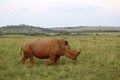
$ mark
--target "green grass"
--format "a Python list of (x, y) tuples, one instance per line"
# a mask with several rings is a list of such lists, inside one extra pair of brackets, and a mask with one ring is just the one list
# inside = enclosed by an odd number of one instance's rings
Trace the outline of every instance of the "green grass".
[[(100, 36), (94, 35), (94, 33), (91, 34), (93, 35), (85, 36), (62, 36), (42, 37), (38, 37), (18, 36), (1, 36), (0, 39), (0, 80), (119, 80), (120, 78), (120, 33), (105, 33), (109, 36), (102, 35)], [(54, 65), (48, 66), (44, 65), (47, 60), (38, 59), (34, 57), (35, 63), (36, 63), (33, 67), (29, 62), (29, 60), (28, 59), (25, 65), (21, 65), (20, 62), (20, 58), (21, 60), (22, 56), (20, 56), (20, 49), (23, 44), (29, 40), (38, 39), (51, 39), (53, 38), (65, 38), (67, 39), (71, 47), (72, 48), (78, 51), (78, 50), (82, 49), (81, 55), (80, 55), (76, 61), (73, 61), (68, 59), (64, 56), (61, 57), (59, 61), (60, 65), (58, 67)]]

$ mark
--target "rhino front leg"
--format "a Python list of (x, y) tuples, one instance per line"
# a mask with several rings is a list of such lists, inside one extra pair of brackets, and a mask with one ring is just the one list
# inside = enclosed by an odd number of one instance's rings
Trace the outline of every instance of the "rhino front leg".
[(33, 65), (36, 63), (34, 62), (33, 57), (29, 57), (30, 63)]
[(50, 65), (54, 63), (55, 63), (56, 56), (52, 54), (50, 55), (49, 56), (50, 61), (48, 61), (47, 60), (46, 65)]
[(58, 61), (59, 59), (61, 57), (56, 55), (55, 59), (55, 63), (58, 67), (59, 63)]

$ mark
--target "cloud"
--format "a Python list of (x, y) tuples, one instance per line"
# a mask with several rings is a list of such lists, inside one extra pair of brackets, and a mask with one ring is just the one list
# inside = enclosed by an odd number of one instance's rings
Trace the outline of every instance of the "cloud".
[[(25, 11), (26, 9), (29, 13), (30, 14), (40, 14), (40, 13), (55, 7), (72, 7), (70, 6), (77, 7), (87, 5), (95, 7), (94, 6), (100, 7), (106, 10), (107, 11), (114, 11), (118, 12), (116, 11), (120, 10), (120, 1), (118, 0), (23, 0), (25, 1), (21, 0), (4, 0), (6, 1), (2, 1), (0, 4), (1, 5), (0, 8), (0, 13), (3, 15), (8, 15), (6, 14), (10, 13), (12, 14), (16, 12), (16, 14), (18, 14)], [(23, 9), (25, 10), (22, 10)]]
[(8, 0), (4, 1), (0, 7), (0, 13), (3, 15), (7, 15), (8, 13), (15, 14), (13, 13), (20, 14), (22, 11), (23, 13), (26, 9), (29, 13), (30, 14), (36, 14), (41, 12), (53, 6), (54, 6), (54, 2), (52, 2), (49, 0), (42, 0), (44, 1), (38, 0), (23, 0), (25, 1), (21, 0)]
[[(0, 0), (0, 16), (1, 20), (0, 21), (0, 25), (5, 24), (19, 24), (23, 23), (37, 25), (42, 25), (55, 26), (64, 25), (62, 26), (74, 25), (89, 24), (98, 24), (98, 25), (103, 23), (110, 24), (108, 20), (112, 20), (111, 21), (112, 24), (112, 21), (116, 21), (120, 20), (120, 0)], [(110, 19), (114, 18), (113, 19), (113, 20)], [(104, 20), (101, 19), (103, 18)], [(117, 22), (116, 24), (118, 24)], [(103, 22), (104, 21), (106, 22)]]
[(118, 9), (116, 10), (120, 9), (120, 7), (119, 9), (120, 5), (118, 4), (120, 4), (120, 0), (92, 0), (91, 6), (92, 5), (94, 5), (92, 4), (103, 7), (105, 9), (111, 10), (115, 10)]

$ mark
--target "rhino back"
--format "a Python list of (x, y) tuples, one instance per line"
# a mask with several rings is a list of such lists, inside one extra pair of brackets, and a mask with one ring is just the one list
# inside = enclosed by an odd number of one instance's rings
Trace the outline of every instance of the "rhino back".
[(48, 58), (50, 54), (58, 55), (61, 56), (65, 54), (65, 51), (66, 41), (62, 39), (53, 39), (51, 40), (46, 41), (40, 40), (30, 41), (25, 45), (28, 45), (31, 49), (34, 55), (35, 56), (42, 59), (42, 58), (45, 59), (43, 58)]

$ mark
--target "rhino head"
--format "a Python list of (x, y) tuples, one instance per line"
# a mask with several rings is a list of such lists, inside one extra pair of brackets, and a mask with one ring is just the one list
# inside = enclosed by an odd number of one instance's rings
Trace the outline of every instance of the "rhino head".
[(70, 59), (75, 60), (76, 60), (79, 55), (81, 52), (81, 50), (77, 52), (77, 51), (71, 49), (67, 41), (64, 43), (66, 44), (65, 47), (65, 56)]
[(66, 50), (65, 55), (67, 58), (74, 60), (76, 60), (79, 55), (81, 52), (81, 50), (77, 52), (77, 51), (69, 49), (70, 50)]

